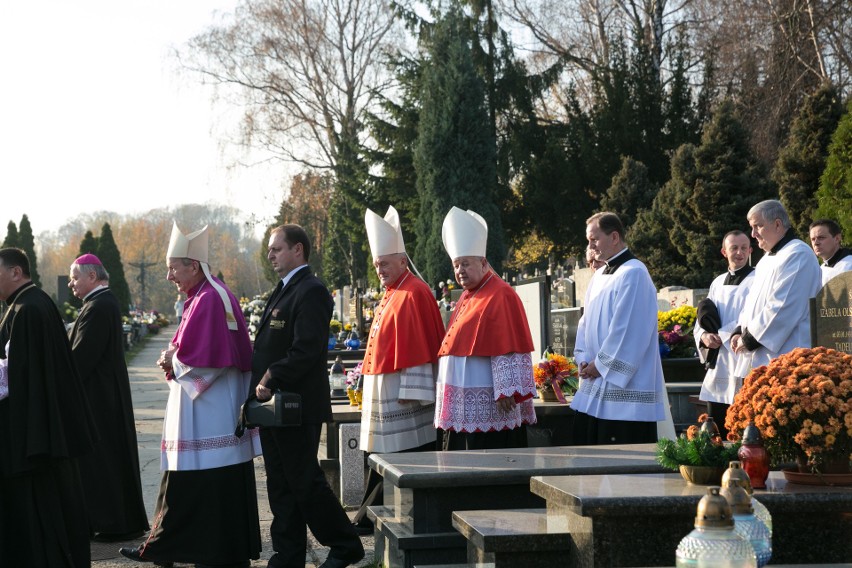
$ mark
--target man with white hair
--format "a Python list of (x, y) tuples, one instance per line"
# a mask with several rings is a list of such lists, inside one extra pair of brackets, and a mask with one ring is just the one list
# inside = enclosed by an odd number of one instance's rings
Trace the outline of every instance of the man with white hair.
[(82, 456), (78, 462), (86, 500), (90, 531), (95, 541), (108, 542), (126, 541), (141, 537), (149, 528), (142, 492), (134, 414), (124, 351), (124, 336), (119, 302), (109, 287), (109, 275), (98, 257), (89, 253), (78, 257), (70, 267), (68, 288), (84, 303), (69, 333), (73, 356), (98, 427), (99, 439), (92, 453)]
[(735, 371), (737, 377), (745, 377), (752, 369), (768, 363), (772, 359), (796, 348), (810, 346), (810, 328), (809, 301), (820, 289), (822, 276), (817, 260), (809, 246), (796, 237), (788, 215), (782, 204), (776, 200), (765, 200), (752, 207), (747, 216), (754, 237), (765, 254), (755, 267), (754, 279), (738, 320), (739, 324), (731, 336), (731, 349), (739, 355)]
[[(375, 312), (369, 332), (362, 369), (363, 383), (363, 405), (361, 425), (361, 449), (367, 452), (384, 453), (435, 449), (436, 431), (433, 422), (435, 407), (435, 367), (439, 345), (444, 333), (444, 326), (432, 291), (427, 284), (410, 270), (398, 214), (392, 206), (383, 218), (367, 208), (365, 223), (375, 271), (386, 292)], [(354, 520), (363, 533), (372, 527), (365, 518), (366, 506), (378, 501), (381, 490), (381, 477), (370, 469), (364, 501)]]
[(151, 533), (141, 547), (120, 549), (121, 555), (141, 562), (170, 563), (194, 563), (198, 566), (248, 567), (251, 559), (258, 559), (261, 547), (253, 458), (260, 454), (260, 444), (256, 429), (239, 438), (234, 433), (241, 407), (248, 393), (251, 379), (252, 349), (243, 315), (235, 297), (222, 282), (210, 275), (207, 226), (186, 236), (174, 224), (167, 254), (167, 278), (187, 297), (182, 320), (168, 348), (162, 352), (158, 364), (164, 372), (169, 391), (161, 445), (161, 482)]
[(444, 430), (443, 448), (448, 450), (491, 449), (526, 446), (526, 425), (537, 423), (532, 398), (535, 391), (531, 355), (533, 343), (523, 305), (516, 292), (493, 271), (485, 257), (487, 237), (487, 223), (479, 214), (453, 207), (445, 218), (442, 229), (443, 244), (451, 259), (456, 280), (464, 290), (454, 310), (438, 354), (439, 360), (435, 426)]

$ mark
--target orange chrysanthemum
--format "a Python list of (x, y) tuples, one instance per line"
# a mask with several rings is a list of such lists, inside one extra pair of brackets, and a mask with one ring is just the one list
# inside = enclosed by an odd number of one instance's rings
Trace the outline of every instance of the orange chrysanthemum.
[(803, 458), (816, 470), (829, 461), (849, 459), (852, 449), (852, 356), (826, 347), (796, 349), (773, 360), (767, 365), (754, 369), (745, 379), (742, 387), (728, 411), (725, 424), (734, 437), (739, 437), (747, 424), (752, 421), (762, 433), (766, 447), (776, 463)]

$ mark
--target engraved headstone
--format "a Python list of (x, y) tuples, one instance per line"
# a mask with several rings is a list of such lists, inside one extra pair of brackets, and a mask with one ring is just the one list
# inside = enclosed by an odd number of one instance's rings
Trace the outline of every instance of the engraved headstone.
[(340, 498), (343, 506), (352, 506), (359, 505), (362, 499), (364, 490), (364, 460), (363, 453), (360, 448), (360, 423), (345, 423), (339, 425), (339, 451), (340, 473)]
[(811, 338), (812, 346), (823, 346), (847, 353), (852, 355), (852, 272), (844, 272), (829, 280), (811, 301)]
[(550, 322), (551, 326), (550, 343), (551, 347), (554, 352), (568, 357), (573, 356), (573, 352), (576, 339), (577, 331), (579, 320), (582, 314), (582, 308), (565, 308), (551, 310)]

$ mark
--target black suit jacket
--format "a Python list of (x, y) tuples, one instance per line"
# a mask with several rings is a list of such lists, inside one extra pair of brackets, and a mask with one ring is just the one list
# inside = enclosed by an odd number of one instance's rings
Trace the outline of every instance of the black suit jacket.
[(306, 424), (329, 422), (332, 418), (327, 362), (329, 327), (333, 306), (332, 298), (324, 284), (311, 273), (310, 267), (305, 267), (295, 273), (284, 289), (270, 297), (256, 333), (252, 363), (251, 393), (268, 369), (272, 377), (266, 387), (300, 394), (302, 398), (302, 422)]

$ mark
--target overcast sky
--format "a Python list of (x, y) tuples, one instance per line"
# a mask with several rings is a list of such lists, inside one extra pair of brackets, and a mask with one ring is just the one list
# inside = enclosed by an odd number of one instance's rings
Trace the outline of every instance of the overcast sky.
[(0, 72), (3, 78), (0, 107), (0, 241), (9, 219), (17, 223), (26, 212), (36, 234), (54, 228), (85, 211), (108, 210), (120, 213), (138, 213), (155, 207), (211, 201), (236, 206), (267, 221), (273, 217), (283, 196), (281, 165), (229, 168), (240, 154), (234, 149), (223, 151), (220, 142), (235, 122), (235, 109), (213, 108), (210, 90), (176, 74), (174, 60), (169, 57), (170, 47), (179, 46), (235, 7), (238, 0), (9, 0), (0, 5)]

